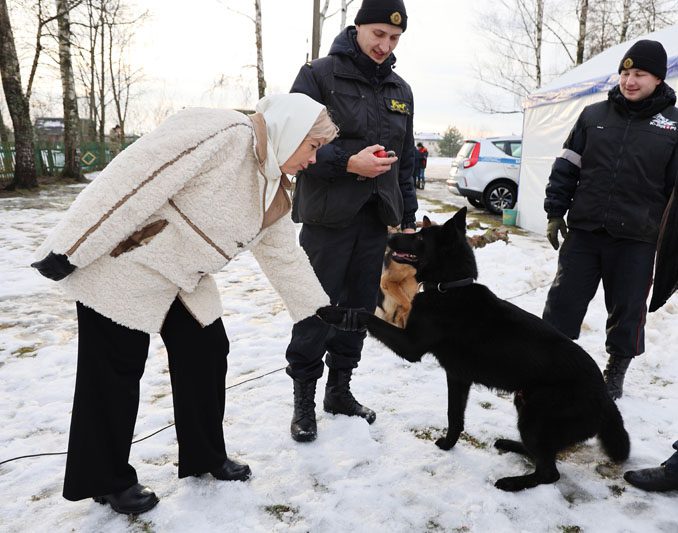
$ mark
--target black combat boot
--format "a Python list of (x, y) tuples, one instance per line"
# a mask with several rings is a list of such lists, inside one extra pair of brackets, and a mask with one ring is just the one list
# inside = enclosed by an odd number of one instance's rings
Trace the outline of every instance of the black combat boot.
[(632, 357), (624, 357), (616, 355), (610, 355), (606, 368), (603, 373), (608, 392), (610, 396), (613, 400), (617, 400), (623, 396), (623, 387), (625, 375), (631, 361)]
[(301, 381), (294, 379), (294, 411), (291, 424), (291, 434), (293, 439), (298, 442), (309, 442), (315, 440), (317, 436), (317, 429), (315, 413), (315, 400), (316, 380), (305, 381)]
[(352, 374), (352, 369), (330, 369), (328, 377), (323, 405), (325, 411), (334, 414), (342, 414), (350, 416), (358, 416), (364, 418), (370, 425), (376, 420), (376, 413), (372, 410), (362, 405), (355, 399), (350, 390), (350, 381)]

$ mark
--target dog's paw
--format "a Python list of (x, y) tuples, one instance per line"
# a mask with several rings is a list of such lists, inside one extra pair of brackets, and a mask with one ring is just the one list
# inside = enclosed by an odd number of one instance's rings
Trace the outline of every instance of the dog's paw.
[(499, 489), (508, 492), (515, 492), (523, 490), (531, 486), (525, 482), (525, 476), (517, 476), (515, 477), (508, 477), (502, 478), (496, 481), (494, 486)]
[(435, 441), (435, 445), (441, 449), (446, 451), (451, 449), (456, 443), (456, 439), (454, 442), (446, 437), (441, 437)]

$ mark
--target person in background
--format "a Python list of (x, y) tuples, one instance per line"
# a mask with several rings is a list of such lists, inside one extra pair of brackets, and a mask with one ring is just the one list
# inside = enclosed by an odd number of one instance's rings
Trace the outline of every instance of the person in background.
[(302, 94), (283, 94), (262, 98), (251, 117), (224, 109), (185, 109), (121, 152), (79, 196), (36, 254), (43, 259), (31, 265), (46, 277), (58, 281), (76, 302), (78, 322), (78, 362), (63, 494), (66, 499), (74, 501), (90, 497), (122, 514), (138, 514), (152, 509), (159, 501), (154, 491), (140, 484), (128, 458), (139, 404), (139, 386), (148, 352), (150, 333), (159, 332), (167, 349), (178, 446), (178, 474), (180, 478), (208, 473), (218, 480), (243, 481), (251, 476), (250, 466), (227, 457), (222, 426), (225, 406), (225, 383), (229, 342), (221, 318), (223, 311), (219, 292), (213, 275), (239, 253), (250, 249), (273, 286), (278, 291), (294, 320), (304, 320), (329, 301), (303, 251), (296, 244), (296, 230), (287, 214), (292, 206), (285, 188), (290, 184), (283, 173), (292, 175), (314, 163), (318, 148), (334, 138), (337, 131), (323, 106)]
[(678, 112), (675, 92), (663, 81), (667, 72), (667, 53), (660, 42), (641, 39), (630, 47), (619, 63), (620, 82), (608, 94), (607, 100), (587, 106), (582, 112), (564, 144), (562, 155), (555, 160), (547, 185), (544, 207), (548, 217), (547, 236), (554, 249), (559, 249), (558, 232), (565, 238), (559, 253), (557, 273), (548, 295), (543, 314), (544, 319), (570, 338), (577, 339), (587, 308), (602, 278), (608, 315), (606, 329), (606, 347), (609, 357), (604, 373), (608, 391), (613, 399), (621, 398), (626, 371), (632, 359), (644, 352), (644, 328), (647, 310), (646, 301), (652, 282), (652, 273), (660, 223), (678, 173)]
[(419, 156), (419, 166), (418, 173), (415, 173), (416, 183), (416, 187), (419, 189), (424, 189), (425, 185), (425, 169), (426, 169), (429, 152), (421, 142), (416, 144), (417, 151), (415, 154), (415, 159)]
[[(339, 128), (339, 137), (318, 151), (317, 164), (299, 173), (294, 194), (293, 220), (303, 223), (299, 239), (323, 287), (334, 304), (375, 310), (387, 235), (387, 226), (400, 226), (403, 231), (414, 231), (417, 203), (412, 171), (414, 162), (413, 97), (410, 86), (392, 70), (396, 60), (393, 53), (409, 21), (402, 0), (363, 0), (353, 26), (348, 27), (334, 40), (328, 56), (303, 65), (290, 92), (305, 94), (325, 105)], [(350, 390), (351, 377), (361, 358), (365, 332), (337, 332), (328, 337), (330, 327), (316, 317), (295, 324), (286, 355), (294, 389), (294, 410), (290, 428), (293, 440), (313, 441), (317, 435), (314, 399), (317, 381), (323, 374), (323, 355), (329, 370), (323, 403), (325, 412), (363, 417), (370, 424), (377, 418), (375, 412), (357, 401)], [(383, 150), (395, 152), (396, 157), (384, 157)]]

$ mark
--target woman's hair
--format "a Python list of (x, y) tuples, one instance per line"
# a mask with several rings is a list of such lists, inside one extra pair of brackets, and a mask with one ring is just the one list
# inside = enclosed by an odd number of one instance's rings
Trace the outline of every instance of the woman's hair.
[(323, 108), (306, 136), (307, 139), (314, 139), (321, 140), (325, 144), (329, 143), (337, 137), (339, 131), (338, 128), (331, 119), (326, 108)]

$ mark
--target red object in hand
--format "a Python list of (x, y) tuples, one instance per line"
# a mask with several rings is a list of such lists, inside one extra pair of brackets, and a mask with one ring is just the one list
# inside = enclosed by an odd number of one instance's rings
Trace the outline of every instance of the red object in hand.
[(376, 152), (375, 151), (374, 156), (377, 157), (382, 158), (393, 157), (395, 156), (395, 152), (391, 151), (380, 150)]

